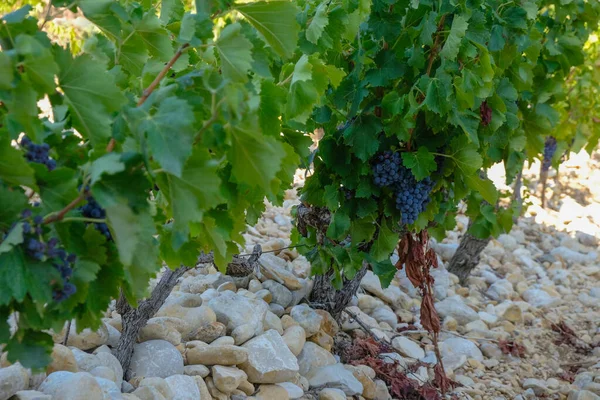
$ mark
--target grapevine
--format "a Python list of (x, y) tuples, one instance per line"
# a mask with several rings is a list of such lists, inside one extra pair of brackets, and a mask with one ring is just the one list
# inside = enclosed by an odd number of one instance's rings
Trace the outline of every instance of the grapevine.
[(39, 163), (45, 165), (50, 172), (56, 168), (56, 161), (50, 158), (49, 153), (50, 147), (48, 144), (44, 143), (40, 145), (33, 143), (28, 137), (24, 136), (20, 142), (21, 147), (27, 150), (25, 157), (28, 161), (35, 163)]

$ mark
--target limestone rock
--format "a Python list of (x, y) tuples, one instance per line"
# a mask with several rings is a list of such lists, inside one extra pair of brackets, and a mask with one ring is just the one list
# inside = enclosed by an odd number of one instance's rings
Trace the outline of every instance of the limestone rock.
[(339, 364), (330, 365), (322, 367), (315, 371), (311, 378), (309, 378), (310, 387), (317, 387), (325, 385), (328, 387), (338, 388), (344, 391), (345, 394), (349, 396), (360, 395), (363, 391), (363, 386), (354, 376), (351, 372), (344, 368), (343, 364)]
[(182, 356), (175, 346), (166, 341), (160, 340), (153, 340), (141, 343), (135, 345), (130, 367), (131, 377), (158, 377), (165, 378), (172, 375), (183, 374), (183, 369), (184, 365)]
[(289, 400), (288, 393), (285, 388), (277, 385), (261, 385), (258, 391), (255, 396), (254, 396), (256, 400)]
[(522, 385), (523, 389), (532, 389), (537, 396), (544, 396), (549, 394), (549, 389), (546, 384), (544, 380), (532, 378), (530, 378), (523, 380)]
[(476, 344), (467, 339), (457, 337), (453, 337), (445, 340), (440, 344), (440, 351), (443, 359), (449, 356), (453, 355), (464, 356), (474, 359), (478, 361), (483, 361), (483, 354), (479, 349)]
[(245, 324), (239, 326), (232, 331), (230, 335), (234, 338), (234, 342), (236, 345), (240, 345), (246, 342), (255, 336), (255, 330), (252, 324)]
[(148, 320), (147, 324), (140, 330), (138, 337), (138, 342), (144, 342), (150, 340), (165, 340), (176, 346), (182, 342), (182, 332), (186, 332), (189, 331), (189, 327), (187, 327), (185, 322), (181, 319), (172, 317), (156, 317)]
[(16, 393), (14, 397), (11, 398), (11, 400), (52, 400), (52, 397), (41, 392), (33, 390), (23, 390), (25, 391), (20, 391)]
[[(70, 329), (68, 341), (68, 346), (74, 346), (82, 350), (88, 350), (102, 345), (107, 343), (109, 336), (108, 328), (103, 323), (97, 331), (92, 331), (91, 329), (87, 328), (78, 333), (75, 321), (73, 321)], [(62, 343), (66, 333), (67, 323), (60, 333), (52, 335), (55, 343)]]
[(392, 346), (402, 355), (408, 357), (419, 360), (425, 356), (425, 352), (420, 345), (408, 338), (403, 336), (399, 336), (394, 338), (392, 342)]
[(525, 291), (522, 295), (523, 299), (533, 306), (536, 307), (553, 307), (557, 305), (561, 302), (560, 298), (552, 296), (545, 291), (540, 289), (531, 288)]
[(38, 389), (45, 394), (51, 395), (53, 400), (104, 400), (105, 396), (101, 387), (97, 381), (91, 374), (84, 372), (73, 373), (66, 371), (58, 371), (49, 375)]
[(182, 400), (203, 400), (200, 396), (200, 391), (198, 387), (196, 379), (192, 377), (184, 375), (172, 375), (165, 379), (174, 394), (173, 399)]
[(158, 390), (157, 388), (150, 386), (146, 386), (142, 387), (138, 387), (132, 394), (141, 400), (167, 400)]
[(199, 328), (192, 330), (188, 337), (188, 340), (198, 340), (202, 341), (206, 343), (211, 343), (218, 339), (226, 334), (226, 327), (223, 323), (219, 322), (213, 322), (208, 324), (201, 326)]
[(279, 283), (272, 280), (267, 280), (262, 283), (263, 287), (268, 290), (272, 295), (272, 302), (280, 305), (285, 308), (292, 302), (293, 297), (292, 292), (283, 285)]
[(230, 393), (238, 387), (241, 382), (246, 380), (247, 376), (245, 372), (237, 368), (233, 367), (217, 366), (212, 366), (212, 378), (215, 385), (221, 392), (226, 393)]
[(276, 331), (281, 335), (284, 333), (281, 321), (277, 316), (270, 311), (266, 311), (265, 318), (263, 322), (263, 327), (265, 331), (271, 330), (272, 329)]
[(285, 268), (288, 262), (270, 253), (266, 253), (261, 255), (259, 259), (260, 269), (261, 273), (268, 279), (273, 280), (282, 284), (291, 290), (300, 290), (303, 286), (299, 278)]
[(290, 327), (286, 329), (282, 337), (284, 341), (294, 356), (298, 356), (302, 350), (304, 345), (306, 341), (306, 335), (304, 330), (300, 325), (296, 325)]
[(487, 295), (494, 300), (499, 301), (509, 299), (514, 292), (513, 288), (512, 283), (505, 279), (501, 279), (492, 284), (487, 291)]
[(248, 351), (246, 348), (232, 345), (212, 345), (208, 346), (194, 347), (187, 350), (186, 355), (187, 363), (191, 365), (195, 364), (212, 365), (237, 365), (243, 363), (248, 360)]
[(29, 374), (19, 363), (0, 369), (0, 399), (7, 399), (18, 392), (27, 389), (29, 384)]
[(248, 324), (252, 326), (256, 335), (263, 333), (263, 323), (265, 315), (268, 310), (268, 304), (262, 300), (248, 298), (242, 295), (231, 292), (224, 292), (221, 296), (214, 298), (208, 302), (208, 306), (215, 312), (218, 321), (226, 325), (229, 330), (233, 330), (242, 325)]
[(453, 296), (447, 298), (440, 302), (435, 302), (435, 307), (440, 316), (444, 318), (449, 316), (454, 318), (459, 324), (464, 325), (472, 321), (479, 319), (477, 312), (465, 304), (459, 296)]
[(284, 382), (292, 378), (299, 370), (298, 362), (281, 337), (275, 330), (269, 330), (263, 334), (248, 341), (243, 346), (248, 352), (248, 360), (239, 367), (245, 371), (248, 376), (248, 380), (253, 383), (277, 383)]
[(346, 400), (347, 398), (345, 393), (341, 389), (331, 388), (325, 388), (319, 392), (319, 400)]
[(46, 370), (47, 374), (50, 374), (57, 371), (61, 371), (78, 372), (78, 366), (72, 351), (67, 347), (60, 344), (55, 344), (51, 355), (52, 361)]
[(290, 316), (296, 321), (304, 328), (307, 338), (315, 334), (319, 331), (323, 318), (314, 310), (305, 304), (299, 304), (301, 305), (294, 306), (290, 312)]
[(211, 308), (206, 306), (194, 307), (184, 307), (178, 304), (172, 304), (167, 306), (163, 305), (156, 314), (155, 317), (172, 317), (182, 319), (186, 324), (186, 330), (179, 330), (184, 337), (190, 333), (192, 329), (210, 324), (216, 322), (217, 318), (214, 312)]
[(329, 352), (312, 342), (306, 342), (303, 347), (302, 350), (298, 356), (299, 373), (309, 379), (315, 371), (322, 367), (335, 364), (337, 359)]
[(322, 310), (317, 309), (316, 311), (322, 318), (321, 326), (321, 330), (322, 330), (330, 336), (335, 337), (338, 332), (339, 332), (340, 328), (337, 322), (329, 312)]
[(203, 378), (207, 377), (210, 373), (210, 370), (206, 366), (199, 364), (195, 364), (197, 365), (188, 365), (184, 366), (184, 373), (185, 375), (194, 376), (199, 376)]
[(169, 399), (173, 398), (174, 394), (173, 390), (171, 388), (167, 382), (164, 378), (152, 377), (154, 378), (145, 378), (139, 383), (139, 388), (149, 386), (147, 387), (152, 387), (156, 389), (165, 399)]
[(290, 382), (285, 382), (281, 383), (275, 384), (285, 389), (288, 395), (289, 399), (294, 400), (292, 399), (297, 399), (301, 398), (304, 394), (304, 390), (300, 387)]

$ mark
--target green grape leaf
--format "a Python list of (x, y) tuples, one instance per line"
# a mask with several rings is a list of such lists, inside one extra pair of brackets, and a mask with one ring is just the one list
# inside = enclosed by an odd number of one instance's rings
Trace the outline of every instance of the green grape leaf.
[(300, 27), (296, 21), (297, 7), (293, 2), (287, 1), (260, 1), (256, 2), (235, 5), (235, 7), (255, 28), (260, 33), (267, 44), (279, 55), (286, 58), (291, 58), (295, 51)]
[(121, 160), (121, 155), (116, 153), (109, 153), (97, 159), (92, 163), (90, 167), (90, 171), (91, 183), (94, 184), (101, 178), (103, 174), (107, 174), (111, 175), (116, 174), (125, 170), (125, 164)]
[(334, 213), (329, 226), (327, 230), (327, 236), (332, 239), (337, 240), (341, 240), (345, 238), (350, 228), (351, 224), (350, 217), (343, 209), (339, 209), (338, 211)]
[(13, 363), (18, 361), (23, 367), (35, 370), (43, 369), (52, 361), (51, 354), (54, 342), (50, 334), (31, 330), (19, 331), (20, 334), (15, 334), (8, 342), (4, 350), (8, 353), (8, 360)]
[(391, 221), (385, 218), (381, 223), (377, 237), (373, 244), (370, 254), (374, 260), (379, 262), (388, 259), (397, 245), (399, 240), (399, 235), (390, 228)]
[(455, 15), (453, 20), (452, 25), (450, 32), (442, 49), (440, 52), (441, 57), (452, 61), (455, 60), (458, 54), (461, 42), (465, 35), (469, 25), (467, 20), (461, 15)]
[(21, 152), (10, 145), (10, 138), (6, 135), (0, 135), (0, 179), (10, 184), (27, 186), (36, 190), (38, 189), (34, 177), (34, 171), (27, 163)]
[(90, 282), (94, 280), (98, 274), (101, 268), (97, 263), (91, 261), (78, 259), (73, 270), (73, 279), (83, 282)]
[(380, 120), (373, 116), (365, 116), (358, 119), (345, 130), (343, 134), (345, 143), (348, 145), (353, 147), (353, 150), (358, 158), (363, 161), (366, 161), (377, 152), (379, 145), (377, 138), (382, 128)]
[(40, 89), (46, 92), (53, 92), (55, 88), (55, 76), (60, 71), (49, 48), (45, 46), (33, 37), (25, 35), (19, 35), (16, 39), (15, 44), (15, 48), (18, 54), (24, 58), (23, 67), (32, 82), (39, 86)]
[(433, 45), (433, 35), (437, 30), (437, 25), (436, 20), (438, 14), (434, 11), (428, 12), (427, 18), (423, 18), (423, 26), (421, 31), (420, 36), (421, 45), (428, 46)]
[(20, 303), (23, 300), (27, 292), (26, 279), (25, 280), (26, 270), (26, 261), (23, 253), (20, 248), (14, 248), (7, 252), (0, 253), (0, 305), (8, 305), (13, 298)]
[(18, 218), (21, 211), (27, 207), (27, 198), (21, 189), (16, 188), (12, 190), (0, 184), (0, 230), (7, 231), (11, 226), (13, 221)]
[(11, 88), (14, 75), (14, 71), (11, 57), (7, 53), (3, 52), (0, 55), (0, 90), (7, 90)]
[(237, 23), (226, 26), (223, 30), (215, 44), (221, 60), (221, 66), (224, 77), (234, 82), (244, 82), (248, 80), (247, 74), (252, 66), (252, 44), (241, 32), (241, 25)]
[(477, 175), (465, 175), (465, 182), (468, 187), (478, 192), (487, 202), (491, 204), (495, 204), (498, 198), (498, 193), (496, 188), (494, 184), (491, 180), (487, 179), (482, 179)]
[(438, 168), (433, 154), (422, 145), (416, 152), (402, 152), (402, 158), (404, 166), (410, 169), (417, 181), (421, 180), (428, 176)]
[(481, 156), (477, 151), (476, 146), (469, 144), (465, 138), (459, 138), (451, 143), (452, 153), (449, 155), (457, 167), (462, 171), (463, 175), (467, 176), (479, 170), (483, 164), (483, 160)]
[(67, 168), (61, 167), (49, 172), (45, 166), (35, 165), (36, 173), (40, 188), (40, 196), (42, 200), (42, 208), (48, 212), (55, 210), (59, 210), (68, 205), (78, 195), (77, 184), (77, 171)]
[(271, 182), (281, 167), (281, 162), (284, 154), (284, 150), (281, 145), (273, 138), (260, 135), (252, 123), (248, 123), (243, 125), (231, 127), (230, 132), (232, 140), (232, 145), (228, 154), (232, 167), (232, 175), (236, 183), (247, 185), (251, 187), (258, 186), (269, 192)]
[(182, 0), (161, 0), (160, 15), (160, 19), (163, 24), (168, 24), (171, 19), (177, 20), (181, 20), (183, 18), (185, 10)]
[(265, 135), (277, 137), (281, 132), (281, 122), (279, 117), (287, 96), (285, 89), (275, 84), (269, 80), (263, 80), (261, 84), (259, 115), (259, 121), (261, 129)]
[(324, 192), (323, 196), (326, 207), (331, 211), (336, 211), (339, 207), (339, 202), (340, 190), (339, 186), (333, 185), (328, 185), (324, 187)]
[(378, 261), (373, 258), (370, 254), (366, 254), (365, 258), (369, 263), (372, 269), (374, 274), (379, 278), (382, 288), (387, 288), (395, 276), (397, 272), (396, 267), (390, 262), (389, 258), (382, 261)]
[(23, 222), (18, 222), (10, 231), (0, 244), (0, 254), (11, 251), (13, 247), (14, 247), (24, 242), (23, 233)]
[(186, 236), (189, 230), (189, 223), (202, 221), (203, 211), (216, 206), (223, 200), (221, 193), (221, 180), (217, 174), (218, 162), (211, 160), (208, 152), (200, 147), (196, 147), (193, 154), (188, 160), (180, 178), (170, 174), (161, 174), (157, 179), (159, 186), (169, 202), (170, 216), (174, 217), (174, 235), (175, 243), (180, 243), (182, 238), (178, 234)]
[(353, 220), (352, 222), (350, 234), (351, 234), (352, 242), (353, 245), (357, 245), (362, 242), (366, 242), (367, 243), (371, 241), (376, 231), (376, 226), (371, 218), (365, 218), (363, 219)]
[(315, 14), (306, 30), (306, 36), (307, 40), (314, 44), (317, 44), (327, 25), (329, 21), (327, 12), (328, 12), (329, 3), (322, 2), (317, 8)]
[(147, 141), (153, 156), (158, 162), (164, 170), (178, 177), (182, 174), (183, 165), (191, 153), (194, 134), (194, 115), (191, 106), (184, 100), (174, 97), (170, 97), (160, 102), (155, 113), (146, 113), (139, 124), (138, 128), (140, 132), (145, 132), (147, 136)]
[(73, 58), (65, 49), (57, 53), (57, 62), (60, 67), (59, 85), (64, 94), (64, 101), (69, 107), (74, 127), (86, 138), (94, 144), (105, 143), (110, 136), (111, 130), (111, 113), (119, 110), (125, 99), (122, 93), (115, 84), (113, 76), (106, 71), (105, 67), (86, 54)]
[(449, 110), (451, 105), (447, 100), (449, 94), (446, 89), (445, 85), (442, 84), (439, 79), (435, 78), (430, 80), (427, 90), (426, 95), (424, 102), (428, 109), (437, 114), (442, 115), (446, 114)]

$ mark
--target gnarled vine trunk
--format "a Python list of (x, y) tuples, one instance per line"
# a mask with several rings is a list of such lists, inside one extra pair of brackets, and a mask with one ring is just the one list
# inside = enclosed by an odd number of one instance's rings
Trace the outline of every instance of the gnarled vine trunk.
[[(175, 270), (168, 269), (166, 270), (148, 298), (140, 302), (137, 308), (133, 308), (127, 301), (125, 297), (121, 295), (116, 304), (116, 311), (121, 315), (122, 321), (122, 332), (116, 350), (116, 356), (123, 368), (126, 379), (130, 379), (130, 373), (129, 368), (133, 352), (140, 330), (146, 325), (147, 321), (157, 313), (164, 303), (178, 281), (191, 267), (183, 266)], [(260, 245), (256, 245), (253, 250), (252, 254), (246, 258), (235, 255), (233, 260), (227, 267), (227, 271), (234, 275), (238, 276), (244, 273), (250, 273), (254, 271), (257, 262), (262, 252)], [(198, 260), (197, 265), (214, 263), (214, 258), (212, 252), (208, 254), (201, 254)]]
[[(362, 267), (351, 280), (344, 279), (342, 289), (336, 290), (331, 284), (333, 273), (331, 270), (322, 275), (318, 275), (314, 277), (313, 286), (309, 299), (314, 307), (323, 309), (329, 312), (336, 320), (351, 301), (353, 296), (357, 293), (361, 281), (367, 271), (369, 263), (363, 261)], [(297, 227), (299, 232), (304, 236), (308, 235), (307, 226), (315, 228), (318, 242), (321, 242), (325, 235), (331, 219), (331, 215), (328, 209), (319, 207), (312, 207), (302, 204), (298, 206), (297, 217)]]
[(473, 236), (466, 232), (465, 234), (461, 239), (459, 246), (449, 263), (448, 267), (448, 271), (458, 276), (462, 284), (465, 283), (472, 270), (477, 266), (480, 260), (481, 253), (490, 241), (491, 237), (480, 239)]

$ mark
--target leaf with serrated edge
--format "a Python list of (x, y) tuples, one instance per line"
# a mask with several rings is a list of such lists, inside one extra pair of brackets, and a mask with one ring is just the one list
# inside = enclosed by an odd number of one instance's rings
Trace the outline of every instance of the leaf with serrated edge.
[(251, 68), (252, 60), (252, 43), (241, 34), (241, 25), (237, 23), (224, 27), (215, 45), (221, 59), (221, 66), (224, 77), (235, 82), (244, 82), (248, 80), (247, 73)]
[(435, 160), (434, 155), (428, 151), (426, 147), (422, 146), (415, 152), (402, 152), (402, 158), (404, 166), (410, 169), (415, 178), (419, 181), (430, 175), (437, 167)]
[(295, 51), (299, 31), (300, 27), (296, 21), (297, 7), (291, 1), (273, 1), (267, 2), (261, 1), (258, 2), (236, 5), (236, 10), (240, 12), (261, 34), (266, 43), (277, 53), (286, 58), (291, 58)]

